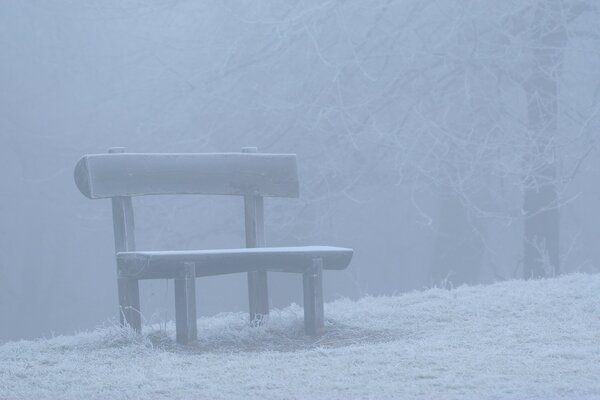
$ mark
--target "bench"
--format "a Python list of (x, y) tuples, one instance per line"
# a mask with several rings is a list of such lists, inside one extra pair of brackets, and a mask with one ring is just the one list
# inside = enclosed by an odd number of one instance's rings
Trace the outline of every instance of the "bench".
[[(306, 335), (319, 335), (324, 327), (322, 280), (322, 270), (342, 270), (348, 266), (353, 254), (353, 249), (321, 246), (285, 247), (265, 247), (263, 197), (299, 197), (299, 187), (295, 154), (259, 154), (255, 148), (244, 148), (241, 153), (169, 154), (125, 153), (123, 148), (111, 148), (107, 154), (86, 155), (79, 160), (74, 171), (75, 183), (82, 194), (91, 199), (112, 199), (113, 223), (117, 270), (119, 312), (121, 324), (141, 332), (141, 319), (139, 293), (139, 281), (149, 279), (174, 279), (175, 299), (176, 341), (182, 345), (197, 339), (195, 285), (195, 279), (199, 277), (238, 273), (248, 273), (249, 312), (251, 323), (260, 325), (269, 314), (267, 276), (268, 270), (303, 274), (304, 326)], [(179, 251), (140, 251), (136, 250), (132, 196), (169, 194), (235, 195), (244, 197), (246, 248), (238, 249)]]

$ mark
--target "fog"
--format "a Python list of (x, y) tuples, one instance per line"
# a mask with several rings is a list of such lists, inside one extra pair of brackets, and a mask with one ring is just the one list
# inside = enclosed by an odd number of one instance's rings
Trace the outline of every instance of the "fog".
[[(183, 153), (239, 152), (242, 147), (257, 146), (260, 153), (297, 153), (300, 187), (300, 198), (265, 198), (266, 243), (270, 246), (330, 245), (354, 248), (354, 256), (347, 271), (324, 273), (324, 300), (395, 294), (437, 286), (447, 288), (515, 279), (548, 277), (573, 272), (597, 272), (600, 265), (600, 185), (600, 160), (597, 149), (600, 125), (600, 23), (596, 1), (516, 0), (471, 2), (466, 0), (302, 1), (268, 2), (165, 0), (44, 1), (8, 0), (0, 3), (0, 341), (66, 334), (118, 322), (116, 271), (110, 200), (89, 200), (80, 193), (73, 180), (74, 165), (83, 155), (103, 153), (118, 145), (130, 152)], [(244, 201), (234, 196), (149, 196), (134, 198), (137, 249), (164, 250), (244, 248)], [(248, 310), (246, 274), (197, 279), (198, 315)], [(160, 280), (140, 284), (143, 318), (148, 323), (174, 319), (172, 281)], [(269, 272), (270, 307), (279, 308), (303, 301), (299, 276)]]

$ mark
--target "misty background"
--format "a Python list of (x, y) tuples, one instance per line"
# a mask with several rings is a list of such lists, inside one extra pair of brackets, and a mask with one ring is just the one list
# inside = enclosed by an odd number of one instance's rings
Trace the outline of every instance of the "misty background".
[[(104, 323), (116, 323), (117, 305), (111, 202), (85, 199), (73, 184), (73, 167), (82, 154), (106, 152), (109, 147), (122, 146), (133, 152), (235, 152), (246, 146), (257, 146), (261, 152), (298, 154), (301, 198), (265, 200), (266, 241), (269, 246), (318, 244), (352, 247), (356, 252), (348, 271), (325, 273), (325, 299), (392, 294), (435, 286), (449, 287), (578, 271), (597, 272), (600, 266), (600, 161), (597, 150), (600, 122), (600, 23), (596, 1), (518, 0), (253, 1), (128, 0), (74, 1), (0, 1), (0, 341), (86, 330)], [(138, 249), (202, 249), (244, 246), (242, 199), (232, 197), (164, 196), (134, 198)], [(247, 311), (246, 274), (197, 279), (198, 314), (209, 315), (224, 311)], [(142, 282), (141, 308), (147, 323), (174, 319), (172, 281)], [(271, 307), (301, 304), (301, 285), (296, 276), (269, 273)]]

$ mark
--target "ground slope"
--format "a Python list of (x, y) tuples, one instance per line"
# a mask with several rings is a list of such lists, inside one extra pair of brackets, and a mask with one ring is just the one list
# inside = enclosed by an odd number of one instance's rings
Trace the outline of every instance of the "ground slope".
[(359, 398), (388, 399), (443, 399), (462, 398), (485, 399), (600, 399), (600, 275), (579, 274), (538, 281), (511, 281), (488, 286), (466, 287), (450, 290), (435, 289), (392, 297), (365, 298), (357, 302), (341, 300), (326, 305), (327, 333), (316, 341), (302, 336), (301, 308), (295, 306), (273, 313), (266, 327), (248, 328), (244, 314), (226, 314), (199, 320), (200, 343), (184, 348), (173, 345), (171, 326), (141, 338), (114, 327), (103, 328), (93, 332), (44, 340), (6, 343), (0, 347), (0, 399), (205, 399), (260, 398), (338, 399)]

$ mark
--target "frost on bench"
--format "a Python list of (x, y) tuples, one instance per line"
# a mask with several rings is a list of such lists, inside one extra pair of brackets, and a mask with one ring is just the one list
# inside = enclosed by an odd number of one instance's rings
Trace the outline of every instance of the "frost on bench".
[[(111, 199), (112, 203), (120, 318), (122, 324), (141, 331), (141, 320), (139, 294), (139, 281), (149, 279), (175, 279), (176, 333), (177, 342), (184, 344), (196, 339), (195, 279), (199, 277), (237, 273), (248, 273), (249, 314), (252, 323), (262, 323), (269, 312), (268, 301), (267, 272), (276, 271), (302, 274), (303, 284), (305, 330), (308, 335), (318, 335), (323, 326), (323, 303), (322, 270), (342, 270), (348, 266), (353, 254), (352, 249), (323, 246), (285, 247), (266, 247), (264, 232), (264, 197), (299, 197), (299, 187), (295, 154), (259, 154), (255, 148), (246, 148), (240, 153), (182, 154), (153, 154), (125, 153), (123, 148), (113, 148), (106, 154), (87, 155), (81, 158), (75, 168), (75, 182), (82, 194), (91, 199)], [(131, 196), (165, 194), (238, 195), (244, 198), (246, 249), (179, 251), (137, 251), (135, 241), (134, 215)]]

